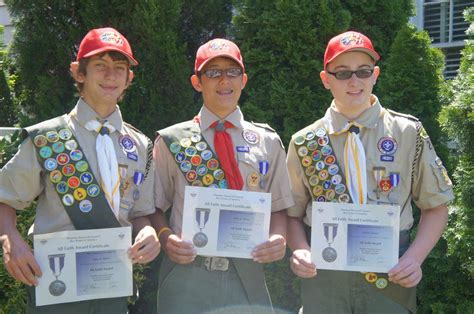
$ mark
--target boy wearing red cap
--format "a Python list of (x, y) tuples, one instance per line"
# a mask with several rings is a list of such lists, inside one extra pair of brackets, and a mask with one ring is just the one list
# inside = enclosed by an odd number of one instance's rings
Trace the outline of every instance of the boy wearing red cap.
[[(285, 255), (286, 217), (285, 209), (293, 204), (289, 187), (289, 179), (285, 164), (285, 153), (277, 133), (267, 125), (246, 122), (238, 105), (238, 100), (248, 80), (239, 48), (233, 42), (223, 39), (214, 39), (201, 46), (197, 51), (195, 63), (195, 73), (191, 78), (191, 83), (196, 90), (202, 93), (204, 105), (193, 120), (181, 123), (160, 131), (155, 144), (154, 155), (156, 170), (156, 190), (155, 197), (157, 210), (152, 219), (166, 255), (162, 264), (158, 297), (158, 311), (164, 313), (202, 313), (210, 311), (247, 313), (255, 311), (272, 314), (272, 307), (265, 282), (262, 264), (280, 260)], [(185, 186), (189, 185), (271, 193), (272, 205), (269, 240), (253, 248), (252, 259), (198, 256), (193, 245), (181, 239)], [(171, 211), (169, 224), (164, 214), (170, 207)]]
[[(453, 199), (452, 184), (426, 133), (417, 118), (383, 108), (372, 90), (381, 71), (376, 62), (380, 59), (369, 38), (360, 33), (350, 31), (336, 36), (329, 41), (324, 58), (324, 69), (320, 74), (323, 85), (330, 90), (334, 98), (324, 117), (293, 135), (289, 147), (287, 162), (295, 205), (289, 209), (288, 243), (293, 252), (290, 263), (294, 273), (302, 279), (303, 312), (308, 313), (402, 313), (416, 312), (416, 286), (422, 278), (421, 265), (441, 235), (447, 222), (447, 202)], [(310, 250), (312, 201), (323, 202), (349, 202), (361, 204), (387, 204), (400, 206), (400, 261), (387, 274), (350, 272), (318, 269), (312, 261)], [(421, 217), (414, 243), (409, 244), (409, 233), (413, 224), (412, 199), (421, 210)], [(329, 231), (324, 230), (329, 244), (331, 236)]]
[(128, 253), (134, 263), (147, 263), (158, 255), (161, 246), (147, 216), (155, 211), (153, 207), (154, 168), (151, 156), (153, 143), (138, 130), (123, 121), (117, 103), (134, 78), (129, 65), (137, 65), (127, 39), (113, 28), (92, 29), (81, 42), (76, 61), (71, 63), (71, 72), (81, 96), (74, 109), (70, 113), (24, 129), (25, 138), (17, 153), (0, 171), (0, 229), (5, 267), (12, 277), (28, 285), (28, 313), (44, 312), (53, 313), (127, 313), (127, 297), (113, 298), (42, 306), (36, 307), (34, 289), (40, 276), (50, 269), (40, 269), (28, 244), (24, 241), (16, 228), (16, 210), (22, 210), (37, 198), (35, 222), (29, 232), (35, 235), (70, 230), (108, 228), (133, 225), (135, 236), (134, 243)]

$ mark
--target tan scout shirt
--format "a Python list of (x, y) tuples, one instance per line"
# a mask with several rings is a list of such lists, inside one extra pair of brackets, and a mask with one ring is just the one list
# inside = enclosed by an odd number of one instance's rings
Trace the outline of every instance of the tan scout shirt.
[[(230, 134), (235, 148), (235, 152), (239, 167), (244, 183), (243, 190), (248, 191), (266, 192), (272, 194), (272, 211), (278, 211), (283, 210), (293, 205), (287, 169), (285, 165), (285, 152), (282, 146), (281, 141), (276, 133), (248, 122), (243, 119), (242, 111), (238, 108), (225, 119), (236, 127), (225, 130)], [(181, 234), (184, 199), (184, 188), (188, 183), (163, 139), (158, 138), (154, 148), (155, 170), (155, 201), (156, 207), (166, 211), (172, 206), (170, 225), (176, 234)], [(209, 126), (219, 118), (203, 106), (199, 113), (200, 127), (202, 135), (208, 143), (211, 149), (215, 152), (213, 141), (215, 130)], [(266, 183), (263, 189), (259, 184), (249, 184), (250, 177), (255, 174), (260, 176), (259, 161), (269, 161), (269, 169), (264, 179)], [(248, 143), (243, 136), (244, 129), (253, 131), (259, 135), (259, 141), (255, 144)], [(246, 150), (248, 148), (249, 152), (239, 152), (239, 150)], [(244, 149), (236, 149), (239, 147)]]
[[(368, 204), (397, 204), (401, 206), (400, 230), (406, 230), (412, 228), (413, 220), (411, 200), (421, 209), (430, 209), (454, 199), (452, 184), (446, 174), (446, 172), (427, 135), (422, 138), (418, 162), (414, 163), (417, 136), (416, 123), (416, 118), (386, 110), (380, 104), (377, 98), (373, 96), (375, 101), (373, 106), (361, 114), (355, 121), (363, 126), (360, 131), (360, 138), (365, 149), (367, 170)], [(295, 206), (288, 210), (288, 215), (295, 217), (304, 217), (304, 221), (307, 225), (311, 225), (311, 204), (312, 200), (308, 183), (296, 152), (294, 141), (296, 137), (321, 127), (327, 130), (333, 148), (340, 168), (344, 174), (344, 164), (343, 154), (347, 133), (336, 135), (334, 134), (343, 129), (349, 121), (340, 113), (334, 109), (333, 102), (323, 118), (293, 135), (289, 148), (287, 160)], [(374, 167), (384, 167), (387, 180), (389, 173), (399, 173), (400, 180), (399, 185), (387, 193), (377, 193), (377, 184), (374, 174)], [(383, 140), (387, 139), (396, 145), (395, 151), (388, 154), (381, 145)], [(383, 161), (391, 158), (386, 156), (393, 156), (393, 161)]]
[[(31, 139), (27, 138), (20, 146), (19, 151), (0, 171), (0, 201), (18, 209), (24, 209), (38, 196), (35, 220), (32, 232), (38, 234), (68, 230), (75, 230), (52, 183), (39, 163), (35, 147)], [(110, 135), (117, 155), (117, 160), (120, 167), (126, 168), (126, 175), (121, 181), (121, 199), (119, 221), (123, 226), (131, 224), (130, 220), (136, 217), (147, 215), (155, 211), (153, 204), (154, 174), (153, 162), (149, 161), (149, 173), (144, 182), (136, 187), (133, 179), (135, 171), (146, 172), (147, 161), (151, 158), (147, 152), (147, 147), (151, 143), (147, 137), (124, 123), (118, 105), (117, 108), (107, 119), (117, 130)], [(100, 175), (95, 147), (97, 132), (89, 131), (83, 126), (90, 120), (99, 119), (97, 113), (86, 103), (81, 99), (67, 117), (68, 123), (89, 163), (89, 167), (96, 179), (100, 183)], [(138, 161), (128, 159), (119, 142), (120, 136), (128, 134), (135, 141), (137, 148)], [(133, 192), (137, 188), (140, 197), (136, 200), (133, 199)], [(92, 210), (100, 210), (93, 207)], [(43, 124), (47, 124), (46, 120)]]

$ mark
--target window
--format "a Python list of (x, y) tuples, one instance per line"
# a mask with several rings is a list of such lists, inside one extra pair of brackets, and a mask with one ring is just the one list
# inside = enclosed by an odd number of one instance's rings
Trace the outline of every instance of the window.
[(474, 5), (474, 0), (425, 0), (421, 9), (423, 13), (423, 29), (427, 31), (432, 39), (433, 46), (441, 48), (446, 57), (446, 66), (444, 74), (447, 79), (454, 77), (459, 66), (460, 52), (464, 46), (464, 41), (467, 37), (464, 31), (469, 27), (469, 23), (464, 20), (463, 11), (467, 8)]

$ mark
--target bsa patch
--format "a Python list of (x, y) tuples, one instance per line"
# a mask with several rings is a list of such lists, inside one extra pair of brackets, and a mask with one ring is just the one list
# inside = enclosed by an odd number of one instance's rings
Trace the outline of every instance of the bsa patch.
[(248, 175), (247, 180), (248, 185), (252, 187), (254, 187), (258, 186), (260, 181), (260, 177), (258, 173), (256, 172), (252, 172), (252, 173)]
[(326, 133), (325, 129), (321, 128), (319, 128), (315, 130), (315, 133), (317, 137), (323, 137), (327, 134)]
[(216, 180), (220, 180), (224, 179), (224, 175), (225, 177), (223, 170), (219, 169), (216, 169), (213, 173), (213, 175)]
[(93, 179), (93, 177), (91, 173), (89, 172), (85, 172), (81, 174), (80, 179), (81, 183), (85, 185), (87, 185), (91, 183)]
[(81, 212), (88, 213), (92, 210), (92, 202), (89, 200), (83, 200), (79, 203), (79, 207), (81, 211)]
[(55, 131), (49, 131), (46, 133), (46, 137), (49, 142), (53, 143), (58, 141), (59, 140), (59, 136), (57, 132)]
[(52, 171), (56, 169), (57, 167), (57, 163), (55, 159), (51, 158), (45, 160), (44, 165), (45, 169)]
[(87, 162), (83, 160), (76, 162), (76, 169), (80, 172), (84, 172), (88, 170), (89, 168), (89, 166)]
[(192, 182), (196, 180), (197, 178), (197, 172), (194, 170), (190, 170), (192, 171), (187, 172), (185, 176), (186, 176), (186, 179), (190, 182)]
[(61, 182), (60, 182), (56, 185), (56, 189), (58, 193), (63, 194), (67, 193), (67, 192), (69, 189), (68, 185), (63, 181)]
[(389, 137), (383, 137), (378, 141), (378, 145), (377, 145), (380, 152), (385, 155), (392, 155), (396, 152), (397, 148), (397, 143), (393, 138)]
[(52, 150), (56, 153), (61, 153), (65, 150), (65, 146), (63, 142), (59, 141), (52, 144)]
[(78, 178), (74, 176), (73, 176), (71, 177), (67, 180), (67, 182), (68, 186), (73, 189), (77, 188), (80, 184), (80, 182), (79, 178)]
[(69, 155), (70, 155), (71, 160), (76, 161), (81, 160), (83, 157), (83, 155), (82, 151), (78, 150), (74, 150), (72, 151), (71, 151)]
[(84, 200), (87, 196), (87, 193), (85, 189), (83, 188), (76, 188), (78, 189), (74, 190), (73, 195), (76, 200), (80, 201)]
[(180, 151), (180, 144), (178, 142), (174, 142), (170, 144), (170, 151), (174, 154), (175, 154)]
[(121, 135), (119, 138), (119, 143), (122, 148), (124, 152), (134, 152), (136, 149), (136, 145), (134, 140), (127, 134), (125, 135)]
[(92, 197), (95, 197), (99, 195), (100, 191), (99, 186), (95, 184), (91, 184), (87, 189), (87, 194)]
[(41, 157), (45, 159), (51, 157), (52, 155), (52, 149), (48, 146), (44, 146), (40, 148), (39, 153)]
[(300, 145), (304, 143), (305, 139), (303, 136), (299, 136), (295, 138), (294, 142), (296, 145)]
[(71, 151), (72, 150), (73, 150), (77, 149), (78, 145), (78, 143), (74, 140), (68, 140), (65, 144), (66, 148)]
[(246, 129), (244, 129), (242, 133), (242, 135), (245, 141), (249, 143), (254, 145), (258, 143), (259, 141), (259, 136), (256, 132)]
[(59, 154), (56, 158), (57, 161), (59, 165), (64, 165), (68, 163), (70, 159), (68, 154), (62, 153), (63, 154)]
[(63, 204), (67, 206), (71, 206), (74, 202), (74, 197), (70, 194), (65, 194), (62, 199)]
[(305, 139), (309, 141), (311, 140), (315, 137), (315, 133), (312, 131), (308, 131), (310, 132), (307, 132), (305, 138), (307, 138)]
[(60, 139), (64, 140), (65, 141), (69, 140), (72, 136), (72, 131), (68, 129), (61, 129), (58, 133)]
[(40, 148), (46, 145), (47, 144), (47, 140), (45, 136), (43, 135), (38, 135), (34, 138), (34, 142), (35, 146), (36, 146)]

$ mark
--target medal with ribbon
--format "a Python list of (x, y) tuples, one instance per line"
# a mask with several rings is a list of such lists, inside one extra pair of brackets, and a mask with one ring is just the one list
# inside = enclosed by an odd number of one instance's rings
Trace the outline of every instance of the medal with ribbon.
[(57, 254), (53, 255), (48, 255), (49, 262), (49, 266), (52, 272), (56, 279), (52, 282), (50, 283), (49, 287), (49, 291), (51, 295), (55, 296), (59, 296), (63, 294), (66, 290), (66, 286), (64, 282), (58, 279), (58, 278), (61, 274), (64, 264), (65, 254)]
[(196, 208), (196, 221), (200, 230), (199, 232), (194, 235), (193, 240), (194, 245), (198, 247), (203, 247), (208, 243), (208, 239), (206, 234), (202, 232), (205, 226), (209, 219), (210, 209), (208, 208)]
[(324, 235), (327, 241), (328, 245), (323, 251), (322, 254), (323, 259), (327, 262), (333, 262), (336, 260), (337, 256), (337, 251), (333, 248), (331, 246), (337, 234), (338, 224), (332, 223), (323, 223), (324, 231)]
[(269, 169), (269, 162), (267, 161), (259, 161), (259, 170), (261, 175), (260, 186), (263, 190), (264, 189), (266, 184), (265, 175), (268, 173)]

